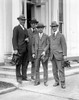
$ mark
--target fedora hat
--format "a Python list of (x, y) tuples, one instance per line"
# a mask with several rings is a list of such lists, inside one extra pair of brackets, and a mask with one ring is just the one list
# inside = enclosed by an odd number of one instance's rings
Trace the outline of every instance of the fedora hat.
[(50, 26), (53, 27), (58, 27), (59, 26), (56, 21), (53, 21)]
[(34, 17), (30, 22), (29, 20), (30, 24), (34, 23), (38, 23), (38, 22)]
[(16, 19), (21, 20), (26, 20), (25, 16), (23, 15), (21, 15)]
[(44, 24), (40, 23), (38, 23), (37, 28), (42, 28), (46, 27)]

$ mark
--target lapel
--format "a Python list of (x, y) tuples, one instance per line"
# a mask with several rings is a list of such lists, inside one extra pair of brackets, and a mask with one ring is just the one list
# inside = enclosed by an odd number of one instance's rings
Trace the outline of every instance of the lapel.
[(59, 33), (58, 31), (55, 37), (57, 38), (59, 34)]
[(55, 37), (53, 33), (51, 36), (51, 37), (54, 41), (56, 39), (56, 35)]
[(33, 33), (33, 32), (31, 28), (30, 29), (30, 34), (32, 37)]
[(43, 35), (41, 38), (42, 43), (43, 43), (45, 36), (44, 32)]
[(31, 28), (28, 29), (28, 34), (31, 39), (33, 36)]
[[(25, 27), (22, 28), (19, 24), (20, 28), (24, 31), (25, 30)], [(24, 29), (23, 29), (24, 28)]]
[(35, 41), (36, 39), (35, 43), (38, 44), (39, 42), (39, 35), (38, 33), (35, 37)]

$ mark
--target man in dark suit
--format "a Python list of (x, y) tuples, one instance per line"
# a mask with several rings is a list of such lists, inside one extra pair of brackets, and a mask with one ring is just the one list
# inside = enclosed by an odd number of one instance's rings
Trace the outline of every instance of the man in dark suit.
[(34, 35), (37, 34), (37, 28), (36, 27), (38, 23), (38, 22), (35, 18), (31, 20), (30, 23), (31, 26), (28, 30), (29, 39), (28, 48), (28, 52), (27, 65), (27, 67), (30, 61), (31, 63), (31, 79), (34, 80), (35, 72), (35, 61), (32, 56), (32, 44)]
[(36, 73), (35, 81), (35, 85), (39, 85), (40, 83), (40, 77), (39, 73), (40, 65), (40, 61), (41, 61), (43, 66), (44, 72), (44, 85), (47, 86), (48, 76), (48, 57), (47, 58), (46, 55), (49, 56), (46, 54), (48, 53), (49, 45), (49, 41), (48, 37), (44, 32), (43, 34), (43, 30), (45, 26), (43, 24), (39, 23), (38, 24), (37, 26), (38, 30), (38, 34), (35, 35), (34, 38), (32, 51), (33, 55), (32, 55), (35, 59), (35, 75)]
[[(19, 54), (20, 56), (19, 62), (16, 66), (16, 74), (17, 82), (21, 83), (23, 81), (21, 80), (26, 80), (27, 76), (26, 75), (26, 64), (27, 50), (27, 44), (29, 41), (28, 37), (28, 33), (25, 27), (24, 28), (25, 20), (26, 20), (24, 16), (25, 15), (21, 15), (17, 18), (20, 24), (19, 25), (14, 27), (13, 32), (13, 36), (12, 40), (14, 52), (14, 54)], [(21, 76), (21, 71), (20, 70), (22, 66), (22, 74)]]
[[(50, 58), (52, 62), (53, 73), (55, 81), (55, 84), (52, 86), (58, 86), (60, 81), (61, 87), (61, 88), (65, 88), (65, 79), (64, 68), (63, 63), (65, 58), (66, 60), (67, 52), (67, 48), (65, 39), (64, 35), (59, 32), (58, 30), (58, 26), (60, 26), (55, 22), (57, 21), (53, 21), (51, 24), (51, 30), (52, 30), (50, 38)], [(59, 76), (58, 74), (59, 72)]]

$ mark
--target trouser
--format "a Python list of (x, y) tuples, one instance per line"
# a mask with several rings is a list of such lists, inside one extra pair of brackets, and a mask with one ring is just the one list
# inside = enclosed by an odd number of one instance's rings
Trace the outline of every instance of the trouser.
[(19, 78), (24, 79), (28, 78), (26, 76), (26, 64), (27, 52), (23, 52), (25, 53), (22, 53), (20, 59), (19, 58), (19, 63), (20, 64), (16, 65), (16, 78), (18, 79)]
[(53, 56), (52, 63), (52, 68), (55, 81), (59, 83), (60, 80), (61, 83), (65, 83), (65, 76), (63, 64), (63, 60), (58, 60), (54, 57), (56, 56)]
[(40, 75), (39, 71), (40, 67), (40, 60), (42, 63), (44, 72), (43, 76), (44, 74), (44, 82), (47, 82), (48, 78), (48, 60), (44, 62), (40, 59), (42, 58), (37, 58), (35, 61), (35, 82), (40, 82)]
[[(34, 77), (35, 75), (35, 60), (32, 60), (31, 63), (31, 77)], [(26, 74), (27, 72), (27, 70), (29, 62), (27, 59), (26, 70)]]

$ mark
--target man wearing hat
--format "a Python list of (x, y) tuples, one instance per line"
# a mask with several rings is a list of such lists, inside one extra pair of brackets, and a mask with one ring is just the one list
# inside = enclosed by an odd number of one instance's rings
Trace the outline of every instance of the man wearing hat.
[(31, 79), (34, 80), (35, 72), (35, 61), (33, 57), (32, 56), (32, 44), (34, 35), (37, 34), (37, 30), (36, 25), (37, 27), (38, 22), (34, 17), (30, 22), (31, 27), (28, 29), (29, 40), (28, 47), (28, 52), (27, 65), (27, 67), (30, 61), (32, 66), (31, 67)]
[[(26, 20), (24, 16), (25, 15), (21, 15), (17, 18), (19, 22), (19, 25), (14, 27), (13, 32), (13, 36), (12, 40), (14, 52), (14, 54), (19, 54), (20, 56), (19, 62), (16, 66), (16, 74), (17, 82), (21, 83), (23, 79), (24, 80), (28, 80), (25, 78), (27, 78), (26, 73), (26, 64), (27, 50), (27, 43), (29, 42), (28, 33), (25, 27), (24, 26)], [(22, 75), (21, 72), (20, 70), (22, 66)]]
[(64, 69), (63, 62), (67, 55), (67, 48), (65, 39), (64, 35), (59, 32), (58, 30), (58, 26), (59, 26), (56, 21), (53, 21), (51, 24), (51, 28), (52, 32), (51, 30), (50, 43), (50, 58), (52, 63), (53, 73), (55, 81), (55, 84), (53, 85), (54, 87), (59, 85), (59, 82), (61, 84), (61, 88), (65, 88), (65, 78)]
[(49, 47), (49, 43), (48, 36), (44, 33), (43, 32), (43, 31), (45, 27), (42, 23), (38, 23), (37, 27), (38, 31), (38, 34), (35, 35), (33, 43), (33, 47), (32, 51), (33, 55), (31, 56), (35, 57), (35, 77), (36, 75), (35, 80), (35, 85), (39, 85), (40, 83), (40, 77), (39, 73), (40, 65), (40, 61), (41, 61), (43, 66), (44, 72), (44, 85), (47, 86), (48, 74), (48, 60), (47, 56), (46, 59), (44, 59), (48, 52)]

